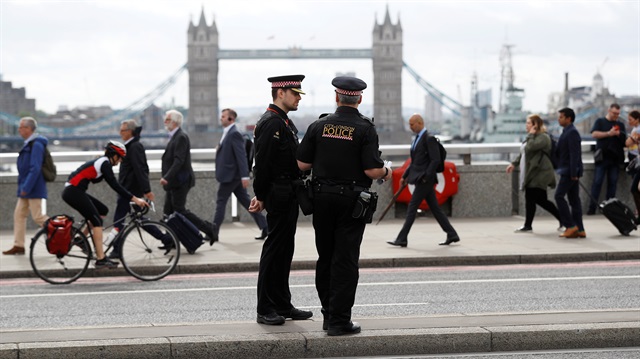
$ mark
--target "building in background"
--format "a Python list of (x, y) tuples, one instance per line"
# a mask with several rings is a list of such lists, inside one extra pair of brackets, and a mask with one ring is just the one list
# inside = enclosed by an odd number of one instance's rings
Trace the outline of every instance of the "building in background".
[[(562, 131), (554, 120), (557, 116), (558, 111), (565, 107), (570, 107), (576, 112), (576, 118), (574, 124), (582, 136), (590, 137), (590, 132), (594, 122), (597, 118), (606, 116), (610, 104), (617, 102), (616, 96), (610, 92), (608, 87), (605, 86), (603, 77), (598, 71), (594, 76), (591, 86), (581, 86), (569, 88), (569, 73), (565, 73), (565, 85), (563, 91), (549, 94), (547, 107), (548, 111), (547, 118), (549, 121), (551, 133), (557, 136)], [(626, 121), (626, 115), (622, 114), (621, 120)]]
[[(20, 88), (14, 88), (11, 82), (7, 81), (2, 81), (2, 78), (0, 74), (0, 112), (13, 116), (21, 117), (26, 116), (31, 116), (36, 117), (35, 99), (30, 99), (26, 97), (26, 90), (24, 87)], [(17, 135), (17, 126), (6, 121), (0, 121), (0, 135)]]

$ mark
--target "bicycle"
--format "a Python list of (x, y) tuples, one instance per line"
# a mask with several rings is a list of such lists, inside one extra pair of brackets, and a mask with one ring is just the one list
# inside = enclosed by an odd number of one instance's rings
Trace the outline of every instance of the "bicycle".
[[(120, 261), (126, 272), (134, 277), (143, 281), (155, 281), (163, 278), (172, 272), (177, 265), (180, 255), (180, 243), (174, 233), (166, 223), (149, 219), (143, 216), (149, 211), (149, 207), (139, 208), (132, 201), (131, 210), (125, 218), (126, 224), (114, 239), (109, 243), (105, 243), (105, 253), (112, 249), (119, 241), (121, 246), (121, 254)], [(96, 259), (91, 249), (92, 240), (92, 232), (87, 230), (88, 236), (83, 233), (87, 225), (87, 220), (83, 219), (79, 224), (71, 227), (71, 241), (69, 253), (62, 255), (50, 254), (46, 246), (47, 228), (42, 228), (32, 239), (30, 247), (30, 263), (37, 276), (51, 284), (70, 284), (85, 274), (91, 261)], [(149, 206), (155, 211), (152, 201)]]

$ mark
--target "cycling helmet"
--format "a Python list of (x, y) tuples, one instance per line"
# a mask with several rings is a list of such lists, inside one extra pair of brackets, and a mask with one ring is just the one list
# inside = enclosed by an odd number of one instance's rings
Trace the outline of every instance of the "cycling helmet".
[(105, 154), (110, 157), (113, 155), (118, 155), (120, 158), (124, 158), (126, 155), (126, 148), (122, 143), (115, 141), (111, 140), (105, 147)]

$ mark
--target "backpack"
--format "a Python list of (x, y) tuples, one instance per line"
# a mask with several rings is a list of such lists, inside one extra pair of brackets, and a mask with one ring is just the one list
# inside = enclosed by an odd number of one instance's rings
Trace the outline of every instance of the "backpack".
[[(437, 167), (436, 170), (437, 173), (442, 173), (444, 170), (445, 166), (444, 161), (445, 163), (447, 153), (444, 147), (438, 138), (434, 136), (429, 136), (435, 138), (439, 148), (440, 156), (440, 162)], [(426, 141), (425, 144), (426, 146)]]
[(252, 140), (250, 135), (245, 133), (244, 135), (245, 139), (245, 147), (248, 164), (249, 173), (253, 172), (252, 171), (254, 159), (254, 144)]
[(44, 227), (47, 233), (46, 246), (49, 253), (62, 256), (67, 254), (71, 247), (71, 231), (74, 220), (74, 218), (70, 216), (62, 214), (63, 215), (57, 215), (50, 218), (46, 221)]
[[(41, 169), (45, 182), (54, 182), (57, 174), (57, 170), (52, 158), (51, 153), (46, 145), (44, 149), (43, 159), (43, 163)], [(32, 149), (33, 147), (34, 140), (29, 143)]]

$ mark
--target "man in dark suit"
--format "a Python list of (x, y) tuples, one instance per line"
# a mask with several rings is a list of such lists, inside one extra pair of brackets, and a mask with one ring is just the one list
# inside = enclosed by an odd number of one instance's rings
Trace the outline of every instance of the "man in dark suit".
[[(560, 179), (556, 188), (555, 195), (555, 200), (560, 213), (561, 223), (567, 229), (559, 236), (567, 238), (586, 238), (586, 233), (583, 225), (582, 216), (582, 207), (579, 195), (579, 179), (583, 173), (583, 164), (581, 158), (581, 137), (578, 131), (573, 124), (575, 120), (575, 114), (573, 110), (569, 108), (564, 108), (559, 111), (558, 123), (564, 128), (562, 133), (558, 140), (555, 154), (557, 158), (558, 168), (556, 172), (560, 175)], [(571, 211), (565, 199), (566, 195), (571, 206)]]
[[(216, 151), (216, 169), (215, 171), (216, 179), (219, 183), (217, 194), (216, 209), (213, 221), (215, 229), (218, 231), (224, 219), (226, 207), (229, 197), (233, 193), (244, 208), (248, 210), (250, 203), (250, 198), (246, 189), (249, 184), (249, 172), (248, 163), (245, 146), (245, 139), (235, 125), (237, 114), (233, 109), (224, 109), (221, 113), (221, 124), (224, 128), (222, 137)], [(254, 238), (260, 240), (266, 238), (268, 233), (266, 217), (261, 213), (250, 213), (261, 231), (261, 234)]]
[[(121, 122), (120, 132), (121, 138), (127, 150), (127, 156), (123, 158), (119, 170), (118, 180), (121, 185), (128, 190), (135, 196), (140, 198), (144, 197), (152, 201), (156, 198), (151, 190), (149, 179), (149, 170), (144, 146), (140, 141), (141, 128), (134, 119), (129, 119)], [(119, 195), (114, 215), (114, 225), (107, 241), (111, 241), (124, 226), (124, 221), (123, 221), (130, 209), (130, 200)], [(116, 259), (120, 257), (120, 249), (117, 244), (109, 255), (109, 258)]]
[(407, 216), (403, 226), (395, 241), (389, 241), (388, 243), (395, 246), (406, 247), (408, 242), (408, 234), (415, 219), (417, 210), (421, 202), (425, 200), (438, 223), (447, 236), (446, 240), (438, 244), (443, 245), (448, 245), (452, 243), (461, 241), (459, 236), (440, 207), (436, 199), (434, 186), (438, 183), (436, 170), (440, 162), (440, 153), (437, 140), (434, 136), (429, 136), (424, 124), (423, 118), (418, 114), (413, 114), (409, 120), (410, 128), (417, 135), (412, 145), (410, 154), (411, 158), (411, 163), (405, 172), (400, 182), (401, 186), (407, 183), (416, 185), (407, 209)]
[(178, 110), (170, 110), (166, 112), (164, 121), (165, 127), (169, 133), (170, 138), (162, 158), (162, 176), (160, 183), (166, 192), (164, 207), (163, 213), (168, 216), (174, 212), (179, 212), (192, 222), (198, 229), (206, 234), (207, 238), (211, 244), (217, 240), (217, 234), (210, 222), (203, 220), (185, 208), (188, 192), (195, 184), (195, 178), (191, 163), (190, 150), (190, 141), (188, 135), (180, 129), (184, 118)]

